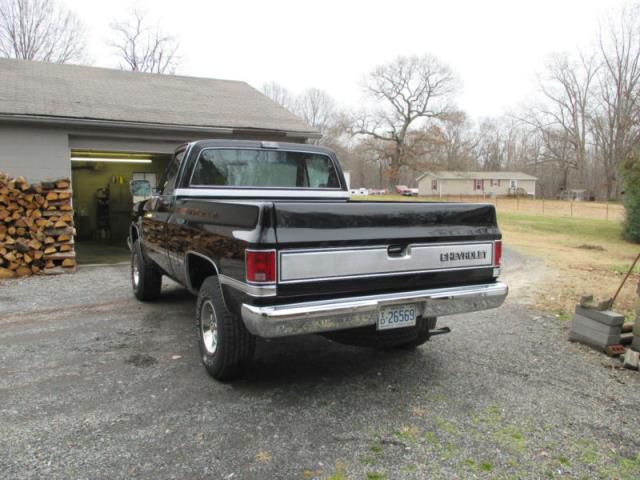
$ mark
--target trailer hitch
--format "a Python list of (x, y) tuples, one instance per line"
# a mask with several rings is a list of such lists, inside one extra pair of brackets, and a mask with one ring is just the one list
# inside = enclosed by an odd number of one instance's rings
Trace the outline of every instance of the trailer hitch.
[(431, 336), (439, 335), (446, 334), (447, 334), (451, 332), (451, 329), (448, 327), (441, 327), (441, 328), (429, 330), (430, 337)]

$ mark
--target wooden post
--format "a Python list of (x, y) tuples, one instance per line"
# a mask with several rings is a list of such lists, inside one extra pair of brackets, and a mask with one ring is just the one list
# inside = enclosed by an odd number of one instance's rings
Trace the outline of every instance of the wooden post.
[(544, 217), (545, 211), (545, 200), (543, 196), (542, 201), (542, 214)]
[(606, 207), (606, 220), (610, 219), (609, 218), (609, 210), (608, 206), (609, 206), (608, 202), (608, 198), (605, 203)]
[(573, 200), (570, 200), (570, 216), (573, 217)]

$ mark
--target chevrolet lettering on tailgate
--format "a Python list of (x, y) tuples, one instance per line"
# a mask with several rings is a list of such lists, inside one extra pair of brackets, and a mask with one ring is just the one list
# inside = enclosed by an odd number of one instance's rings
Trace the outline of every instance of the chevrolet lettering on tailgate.
[(474, 260), (478, 259), (483, 260), (487, 258), (487, 251), (475, 250), (477, 251), (455, 252), (441, 253), (440, 258), (441, 262), (455, 261), (466, 260)]

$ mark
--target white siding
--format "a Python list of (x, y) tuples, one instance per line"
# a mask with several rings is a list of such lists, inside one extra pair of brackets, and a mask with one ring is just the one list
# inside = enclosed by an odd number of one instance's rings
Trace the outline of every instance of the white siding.
[(12, 176), (25, 176), (29, 182), (36, 182), (66, 177), (70, 177), (70, 152), (67, 132), (63, 130), (34, 127), (26, 127), (8, 126), (0, 124), (0, 170)]

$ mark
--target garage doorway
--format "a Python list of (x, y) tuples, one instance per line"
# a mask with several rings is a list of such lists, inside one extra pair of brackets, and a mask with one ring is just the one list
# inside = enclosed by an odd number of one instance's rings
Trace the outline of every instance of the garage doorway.
[(129, 187), (131, 180), (138, 179), (150, 180), (153, 188), (161, 176), (172, 155), (153, 153), (76, 150), (71, 150), (71, 161), (74, 215), (76, 230), (76, 255), (79, 264), (116, 263), (128, 261), (130, 254), (126, 242), (132, 216), (133, 200)]

